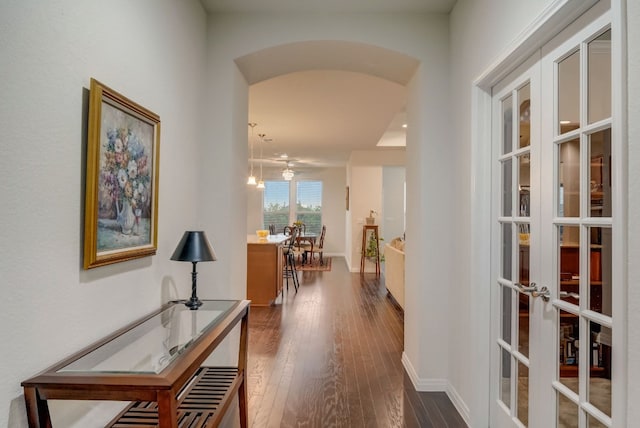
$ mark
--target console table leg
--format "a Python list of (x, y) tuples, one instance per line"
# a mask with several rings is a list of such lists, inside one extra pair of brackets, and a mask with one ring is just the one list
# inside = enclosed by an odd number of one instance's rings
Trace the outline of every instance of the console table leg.
[(247, 312), (243, 317), (241, 323), (240, 342), (239, 346), (238, 365), (238, 370), (241, 375), (240, 384), (238, 390), (239, 411), (241, 428), (245, 428), (248, 427), (248, 412), (247, 407), (248, 397), (246, 383), (246, 371), (248, 355), (248, 325), (249, 307), (247, 307)]
[(30, 428), (50, 428), (52, 427), (48, 405), (46, 400), (42, 400), (39, 396), (36, 388), (32, 387), (24, 387), (24, 395), (27, 413), (28, 424)]
[(245, 428), (248, 427), (247, 412), (247, 396), (246, 383), (246, 379), (243, 379), (238, 389), (239, 413), (240, 420), (240, 424), (241, 428)]
[(177, 428), (177, 404), (174, 391), (159, 391), (157, 400), (158, 408), (159, 428)]

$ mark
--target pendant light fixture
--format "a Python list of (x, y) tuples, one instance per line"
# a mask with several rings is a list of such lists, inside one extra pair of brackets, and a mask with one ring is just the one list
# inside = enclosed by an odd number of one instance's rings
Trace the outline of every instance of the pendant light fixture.
[(257, 188), (259, 189), (263, 189), (265, 188), (265, 184), (263, 180), (263, 150), (264, 140), (265, 134), (259, 134), (260, 140), (260, 179), (257, 184)]
[(251, 127), (250, 152), (250, 157), (251, 155), (250, 165), (250, 176), (248, 177), (247, 184), (250, 185), (256, 185), (256, 178), (253, 173), (253, 165), (254, 161), (253, 154), (254, 143), (253, 132), (254, 129), (257, 124), (255, 123), (250, 123), (247, 125)]

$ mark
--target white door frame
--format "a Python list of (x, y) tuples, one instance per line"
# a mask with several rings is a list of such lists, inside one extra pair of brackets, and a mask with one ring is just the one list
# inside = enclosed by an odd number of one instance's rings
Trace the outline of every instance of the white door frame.
[[(555, 0), (521, 34), (502, 55), (497, 58), (473, 83), (472, 89), (471, 178), (471, 281), (471, 344), (474, 357), (472, 361), (473, 384), (470, 421), (472, 427), (489, 426), (489, 409), (493, 403), (488, 393), (491, 380), (489, 376), (491, 365), (490, 357), (491, 335), (491, 227), (491, 200), (485, 196), (492, 193), (491, 167), (492, 163), (492, 99), (491, 88), (501, 80), (577, 18), (594, 5), (598, 0)], [(626, 81), (625, 70), (626, 47), (625, 0), (612, 0), (611, 11), (614, 24), (612, 30), (613, 47), (612, 58), (614, 66), (612, 73), (613, 92), (612, 113), (614, 120), (613, 127), (619, 131), (613, 138), (614, 171), (619, 184), (615, 191), (622, 192), (627, 188), (627, 169), (623, 162), (626, 157), (627, 146), (626, 141), (625, 91), (623, 86)], [(614, 298), (614, 310), (622, 319), (626, 319), (626, 270), (624, 266), (627, 239), (626, 198), (619, 195), (615, 197), (617, 217), (614, 224), (614, 270), (618, 276), (614, 276), (614, 281), (623, 285)], [(626, 415), (627, 396), (615, 396), (612, 410), (614, 414)], [(626, 354), (618, 351), (613, 361), (614, 367), (626, 368)], [(617, 325), (613, 335), (620, 335), (617, 343), (626, 343), (626, 325)], [(614, 376), (613, 382), (626, 382), (621, 376)], [(616, 426), (626, 426), (626, 421), (616, 420)]]

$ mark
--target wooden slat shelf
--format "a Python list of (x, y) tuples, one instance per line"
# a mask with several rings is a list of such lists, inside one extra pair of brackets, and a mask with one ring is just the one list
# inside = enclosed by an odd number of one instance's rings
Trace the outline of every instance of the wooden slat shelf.
[[(208, 428), (217, 426), (220, 422), (231, 399), (236, 393), (239, 383), (238, 369), (234, 367), (201, 367), (178, 395), (179, 399), (177, 421), (179, 427), (200, 428)], [(130, 428), (159, 427), (157, 402), (139, 401), (132, 403), (107, 425), (108, 428)]]

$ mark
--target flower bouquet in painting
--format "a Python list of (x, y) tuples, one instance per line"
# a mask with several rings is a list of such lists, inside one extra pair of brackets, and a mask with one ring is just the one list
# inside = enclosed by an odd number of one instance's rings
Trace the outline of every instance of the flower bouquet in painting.
[(152, 129), (145, 124), (126, 120), (124, 125), (118, 116), (123, 113), (113, 108), (114, 119), (111, 126), (103, 129), (101, 141), (101, 152), (98, 191), (98, 250), (106, 250), (145, 244), (150, 240), (149, 232), (150, 226), (152, 181), (150, 172), (151, 144), (153, 137)]

